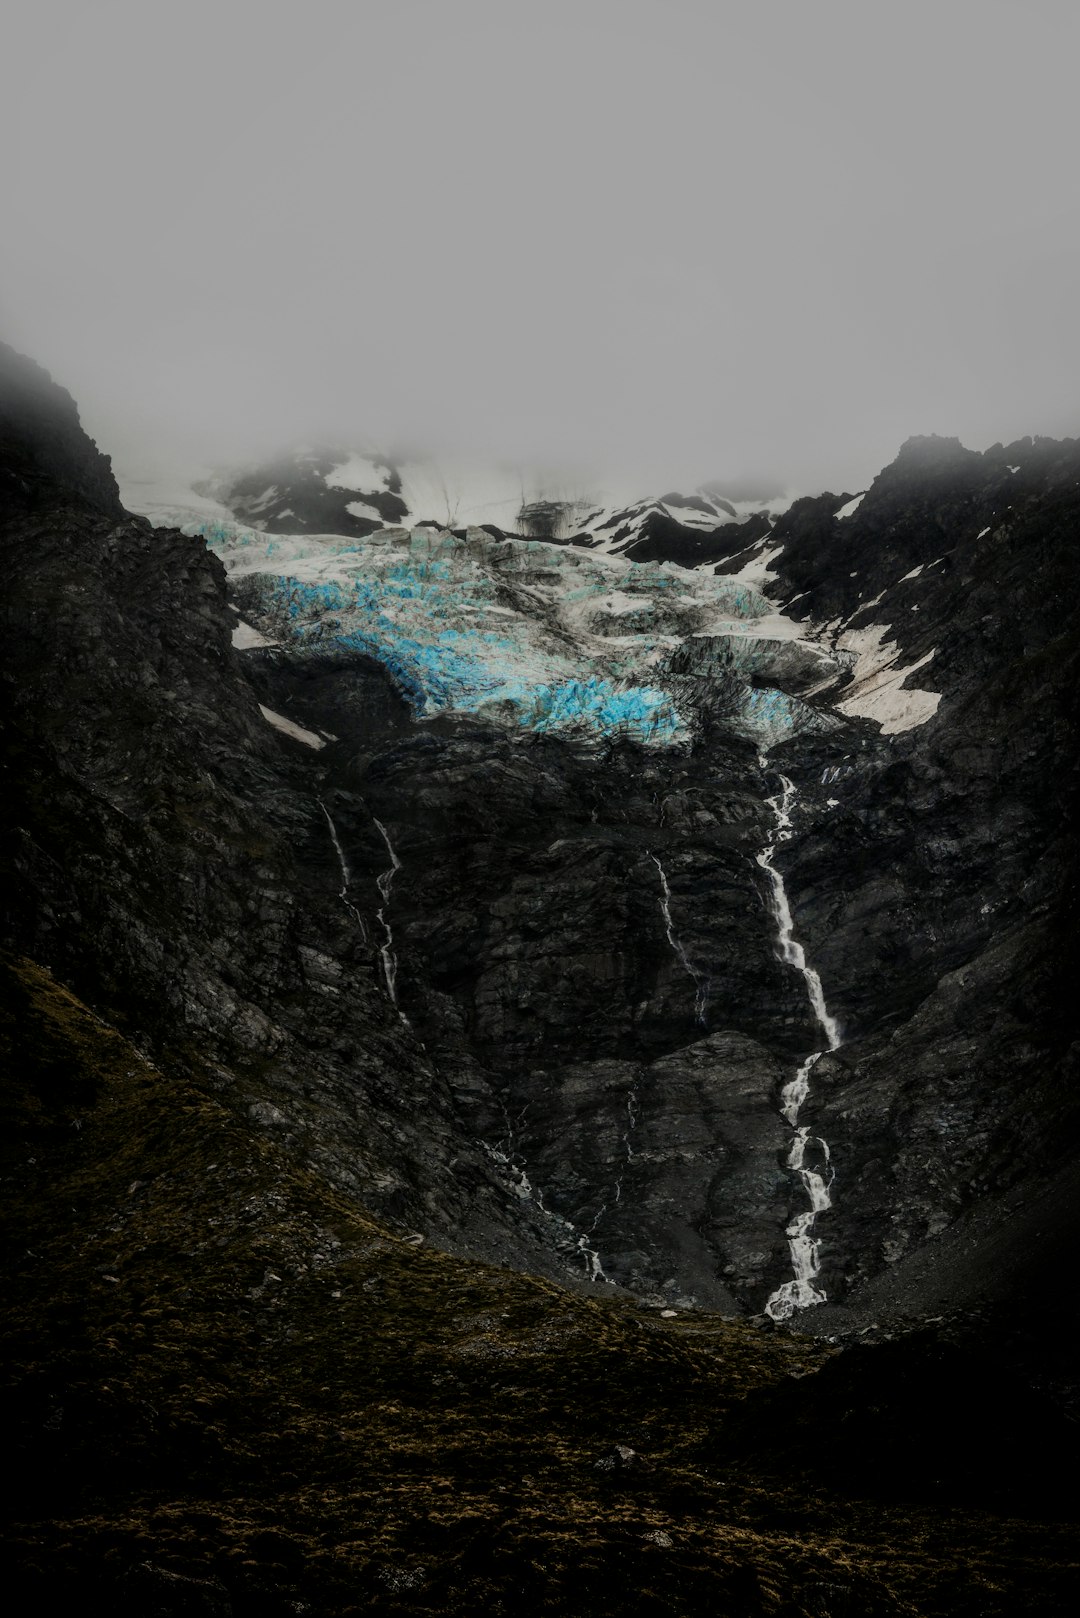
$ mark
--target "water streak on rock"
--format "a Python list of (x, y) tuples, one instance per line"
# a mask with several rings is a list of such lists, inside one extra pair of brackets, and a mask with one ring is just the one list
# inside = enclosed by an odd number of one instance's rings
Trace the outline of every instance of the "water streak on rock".
[[(810, 1210), (796, 1215), (786, 1228), (794, 1276), (770, 1295), (765, 1312), (776, 1321), (788, 1320), (794, 1312), (825, 1302), (826, 1292), (814, 1284), (820, 1272), (820, 1242), (814, 1235), (816, 1216), (830, 1207), (833, 1175), (828, 1144), (819, 1137), (810, 1137), (808, 1126), (798, 1126), (799, 1112), (809, 1093), (810, 1075), (823, 1054), (837, 1049), (841, 1042), (840, 1025), (828, 1011), (819, 974), (807, 961), (804, 949), (794, 936), (794, 923), (783, 877), (772, 864), (778, 847), (791, 838), (795, 786), (787, 776), (780, 775), (781, 791), (767, 800), (776, 817), (776, 837), (755, 858), (770, 880), (770, 907), (777, 924), (778, 957), (802, 974), (810, 1004), (827, 1044), (811, 1054), (801, 1063), (794, 1078), (782, 1088), (780, 1111), (795, 1132), (786, 1166), (799, 1176), (810, 1203)], [(820, 1150), (822, 1170), (807, 1166), (806, 1157), (812, 1146)]]
[(589, 1239), (606, 1208), (602, 1206), (587, 1233), (580, 1232), (570, 1221), (546, 1206), (542, 1192), (532, 1184), (523, 1161), (514, 1150), (512, 1131), (507, 1118), (508, 1133), (505, 1139), (505, 1149), (481, 1142), (484, 1151), (508, 1176), (514, 1192), (522, 1201), (531, 1203), (542, 1217), (558, 1230), (564, 1242), (572, 1242), (576, 1253), (583, 1258), (587, 1280), (608, 1282), (597, 1250), (590, 1245)]
[(698, 1022), (704, 1027), (709, 987), (709, 982), (692, 964), (675, 930), (670, 906), (671, 892), (665, 871), (659, 858), (647, 851), (659, 873), (661, 887), (660, 906), (668, 942), (680, 963), (695, 985), (695, 1014)]
[(637, 1095), (635, 1089), (629, 1089), (627, 1096), (626, 1105), (627, 1123), (622, 1138), (624, 1150), (624, 1160), (616, 1180), (613, 1201), (618, 1205), (621, 1201), (625, 1174), (634, 1159), (635, 1155), (632, 1143), (632, 1138), (637, 1125)]
[(393, 933), (388, 917), (389, 902), (394, 876), (401, 867), (401, 862), (394, 849), (389, 835), (383, 823), (373, 816), (374, 823), (382, 836), (391, 859), (391, 866), (377, 878), (377, 886), (383, 902), (376, 915), (383, 929), (384, 941), (380, 950), (387, 990), (393, 1005), (398, 1006), (396, 989), (397, 963), (393, 948)]
[(342, 884), (339, 895), (341, 902), (353, 917), (359, 927), (363, 941), (367, 943), (367, 934), (366, 927), (358, 909), (352, 904), (348, 897), (349, 888), (351, 883), (351, 874), (344, 851), (339, 838), (336, 826), (324, 801), (320, 798), (318, 802), (327, 822), (333, 844), (338, 858), (342, 879)]

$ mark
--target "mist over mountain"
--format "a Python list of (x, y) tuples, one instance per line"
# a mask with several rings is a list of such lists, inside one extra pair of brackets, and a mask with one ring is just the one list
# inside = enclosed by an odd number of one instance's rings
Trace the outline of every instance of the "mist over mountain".
[(0, 109), (5, 166), (1, 271), (4, 333), (74, 390), (90, 430), (116, 458), (183, 441), (198, 458), (239, 463), (300, 442), (416, 444), (453, 459), (609, 467), (639, 495), (729, 478), (781, 477), (789, 490), (862, 489), (910, 434), (934, 432), (976, 445), (1075, 432), (1080, 345), (1073, 308), (1080, 241), (1073, 168), (1077, 131), (1072, 76), (1080, 29), (1075, 7), (1040, 0), (1035, 18), (1011, 0), (912, 0), (903, 9), (830, 0), (749, 8), (678, 0), (676, 18), (651, 0), (508, 6), (487, 0), (314, 1), (307, 10), (191, 0), (182, 12), (119, 0), (102, 7), (11, 0)]
[(86, 438), (69, 394), (7, 347), (0, 368), (5, 609), (4, 988), (6, 1419), (20, 1493), (6, 1540), (17, 1606), (89, 1598), (117, 1613), (650, 1612), (771, 1614), (1073, 1611), (1076, 1318), (1067, 1279), (1077, 1236), (1076, 633), (1080, 441), (1031, 438), (977, 452), (942, 437), (911, 438), (861, 495), (841, 490), (748, 510), (702, 489), (587, 510), (502, 489), (508, 523), (440, 523), (429, 467), (314, 449), (218, 478), (211, 492), (136, 485), (163, 527), (122, 508), (107, 458)]

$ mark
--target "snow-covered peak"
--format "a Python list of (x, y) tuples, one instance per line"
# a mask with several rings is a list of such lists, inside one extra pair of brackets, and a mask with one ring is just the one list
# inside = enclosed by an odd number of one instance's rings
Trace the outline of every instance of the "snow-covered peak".
[(656, 494), (634, 486), (630, 479), (499, 464), (470, 464), (439, 457), (393, 457), (370, 446), (317, 450), (306, 447), (254, 466), (205, 474), (191, 481), (185, 496), (182, 477), (137, 475), (123, 483), (129, 506), (162, 521), (199, 501), (205, 515), (225, 513), (249, 527), (272, 533), (319, 532), (359, 538), (383, 528), (432, 524), (455, 532), (479, 525), (522, 537), (575, 545), (642, 560), (674, 559), (689, 565), (711, 565), (737, 547), (737, 528), (747, 517), (784, 511), (790, 500), (732, 502), (705, 486)]

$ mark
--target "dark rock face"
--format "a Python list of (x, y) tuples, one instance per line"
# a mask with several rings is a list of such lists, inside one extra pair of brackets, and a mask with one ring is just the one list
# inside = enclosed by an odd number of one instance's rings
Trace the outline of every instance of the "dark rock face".
[[(622, 552), (630, 559), (639, 562), (667, 560), (690, 567), (724, 559), (746, 544), (751, 536), (744, 532), (744, 524), (731, 523), (706, 531), (688, 526), (666, 512), (653, 510), (645, 517), (638, 535)], [(727, 508), (734, 517), (733, 508)]]
[[(705, 717), (679, 748), (513, 732), (458, 716), (417, 724), (385, 667), (324, 642), (237, 652), (223, 568), (199, 541), (120, 510), (107, 462), (81, 434), (73, 403), (28, 362), (4, 355), (4, 944), (39, 965), (15, 965), (5, 1033), (26, 1196), (25, 1248), (47, 1243), (70, 1299), (138, 1277), (162, 1353), (204, 1366), (227, 1341), (230, 1421), (202, 1430), (165, 1372), (101, 1404), (106, 1362), (94, 1356), (145, 1327), (94, 1314), (93, 1342), (58, 1370), (25, 1370), (38, 1429), (53, 1432), (70, 1385), (63, 1465), (34, 1471), (43, 1519), (93, 1513), (87, 1458), (120, 1433), (115, 1471), (157, 1490), (162, 1478), (144, 1404), (166, 1409), (168, 1464), (203, 1488), (222, 1465), (230, 1513), (250, 1492), (248, 1434), (287, 1431), (324, 1495), (291, 1498), (284, 1546), (272, 1513), (228, 1528), (226, 1548), (156, 1568), (144, 1559), (112, 1569), (117, 1610), (244, 1610), (309, 1599), (300, 1567), (327, 1613), (345, 1612), (357, 1588), (373, 1611), (427, 1586), (426, 1563), (400, 1560), (416, 1521), (388, 1524), (372, 1500), (407, 1496), (418, 1521), (444, 1522), (432, 1489), (402, 1472), (431, 1450), (410, 1436), (403, 1462), (372, 1461), (372, 1445), (353, 1437), (351, 1400), (358, 1341), (369, 1408), (399, 1412), (421, 1385), (448, 1426), (492, 1402), (528, 1451), (489, 1463), (505, 1491), (526, 1491), (557, 1462), (513, 1423), (542, 1384), (546, 1422), (562, 1436), (596, 1395), (582, 1519), (625, 1507), (594, 1491), (631, 1487), (652, 1502), (640, 1533), (650, 1558), (674, 1542), (655, 1500), (712, 1522), (714, 1470), (735, 1503), (761, 1440), (793, 1476), (848, 1421), (831, 1492), (850, 1474), (860, 1497), (890, 1495), (873, 1481), (875, 1443), (903, 1449), (893, 1494), (919, 1487), (918, 1451), (939, 1425), (921, 1417), (937, 1381), (962, 1444), (981, 1433), (979, 1404), (999, 1365), (969, 1370), (985, 1339), (998, 1343), (1004, 1373), (1038, 1381), (1039, 1398), (1017, 1395), (1008, 1450), (1025, 1478), (1033, 1465), (1026, 1431), (1060, 1436), (1042, 1395), (1057, 1401), (1072, 1372), (1027, 1325), (1073, 1251), (1077, 1209), (1077, 536), (1080, 445), (1037, 440), (980, 455), (945, 440), (911, 440), (847, 518), (846, 495), (799, 502), (771, 526), (646, 536), (710, 567), (747, 545), (779, 547), (771, 590), (790, 614), (818, 626), (812, 643), (764, 638), (737, 649), (763, 691), (796, 693), (811, 717), (766, 758), (730, 724), (734, 653), (728, 636), (689, 636), (667, 668)], [(773, 846), (795, 933), (842, 1037), (812, 1068), (804, 1162), (829, 1183), (816, 1280), (828, 1301), (794, 1323), (817, 1333), (869, 1332), (896, 1340), (829, 1369), (827, 1346), (693, 1317), (720, 1346), (656, 1343), (627, 1300), (756, 1316), (791, 1272), (788, 1221), (807, 1207), (779, 1102), (801, 1062), (826, 1044), (806, 976), (787, 954), (763, 850)], [(733, 1612), (911, 1611), (864, 1570), (722, 1553)], [(909, 729), (856, 715), (860, 675), (842, 640), (887, 630), (901, 712), (905, 681), (941, 696)], [(506, 1570), (492, 1572), (485, 1552), (430, 1586), (441, 1611), (502, 1610)], [(642, 1611), (712, 1610), (718, 1568), (713, 1550)], [(976, 1464), (935, 1464), (939, 1499), (1010, 1511), (1014, 1496), (983, 1489)], [(317, 1531), (363, 1521), (382, 1548), (327, 1574)], [(954, 1582), (928, 1598), (919, 1567), (902, 1574), (930, 1611), (1006, 1611)], [(316, 1275), (348, 1246), (345, 1325), (329, 1326)], [(466, 1254), (570, 1282), (594, 1299), (446, 1257)], [(588, 1610), (633, 1610), (589, 1562)], [(631, 1410), (624, 1428), (605, 1404), (612, 1364), (638, 1368), (612, 1385)], [(515, 1540), (515, 1568), (551, 1555), (552, 1538)], [(31, 1280), (33, 1329), (63, 1340)], [(909, 1345), (907, 1318), (935, 1310), (948, 1317)], [(572, 1610), (577, 1596), (552, 1573), (547, 1610)], [(363, 1455), (370, 1488), (333, 1502)], [(379, 1455), (398, 1455), (395, 1424), (373, 1426)], [(741, 1535), (760, 1532), (754, 1506), (730, 1504)], [(197, 1322), (190, 1350), (169, 1336), (189, 1308)], [(261, 707), (310, 732), (307, 743), (267, 722)], [(691, 1430), (671, 1437), (668, 1384)], [(781, 801), (790, 803), (790, 838), (778, 840)]]
[(400, 495), (401, 482), (390, 463), (373, 463), (370, 489), (361, 490), (330, 487), (325, 476), (347, 457), (330, 451), (298, 454), (280, 459), (230, 477), (223, 492), (238, 518), (274, 534), (305, 531), (363, 537), (384, 524), (400, 522), (408, 510)]
[(83, 432), (74, 400), (32, 361), (0, 341), (0, 512), (31, 509), (56, 504), (83, 506), (117, 519), (123, 514), (110, 461)]
[[(1008, 464), (933, 442), (908, 447), (850, 519), (835, 521), (842, 496), (808, 503), (775, 526), (785, 543), (775, 595), (786, 600), (808, 584), (812, 541), (821, 614), (881, 622), (881, 593), (903, 666), (937, 649), (917, 680), (945, 688), (937, 716), (891, 737), (862, 719), (824, 735), (802, 734), (774, 756), (796, 785), (795, 834), (779, 856), (797, 926), (845, 1034), (841, 1051), (819, 1063), (805, 1120), (830, 1143), (837, 1175), (833, 1209), (822, 1218), (822, 1282), (831, 1300), (851, 1299), (870, 1278), (923, 1250), (1015, 1185), (1058, 1173), (1075, 1140), (1075, 1025), (1068, 988), (1077, 959), (1068, 921), (1076, 885), (1075, 642), (1064, 603), (1077, 601), (1075, 446), (1039, 447), (1024, 500), (1002, 507)], [(722, 730), (719, 726), (689, 759), (633, 752), (602, 759), (547, 738), (525, 746), (459, 726), (352, 759), (347, 771), (393, 832), (404, 862), (397, 889), (402, 991), (429, 1047), (463, 1063), (477, 1133), (501, 1140), (500, 1108), (519, 1118), (512, 1149), (552, 1208), (592, 1235), (606, 1274), (640, 1289), (761, 1306), (769, 1286), (735, 1256), (745, 1242), (781, 1277), (784, 1242), (762, 1233), (791, 1189), (781, 1133), (753, 1210), (734, 1185), (719, 1125), (702, 1152), (716, 1168), (717, 1188), (700, 1265), (674, 1235), (674, 1207), (699, 1206), (692, 1166), (675, 1194), (641, 1180), (633, 1212), (610, 1213), (620, 1169), (619, 1119), (658, 1056), (687, 1061), (702, 1036), (729, 1032), (762, 1042), (775, 1097), (779, 1070), (819, 1042), (800, 975), (776, 962), (776, 934), (754, 857), (771, 835), (764, 800), (777, 781)], [(813, 678), (807, 651), (784, 643), (762, 649), (764, 677), (805, 690)], [(817, 702), (845, 695), (852, 656), (817, 644)], [(723, 689), (723, 654), (699, 636), (679, 651), (688, 671)], [(664, 866), (683, 961), (665, 934), (656, 859)], [(679, 1256), (660, 1257), (653, 1232), (657, 1208)], [(686, 1115), (681, 1096), (669, 1119), (673, 1141)], [(998, 1284), (973, 1265), (972, 1289)]]
[[(378, 868), (381, 821), (401, 863), (391, 894), (400, 1004), (453, 1091), (465, 1125), (524, 1176), (550, 1215), (549, 1235), (573, 1271), (588, 1276), (593, 1251), (608, 1278), (643, 1291), (734, 1306), (734, 1295), (755, 1296), (772, 1256), (782, 1264), (787, 1177), (779, 1166), (785, 1131), (772, 1106), (782, 1069), (751, 1032), (766, 1029), (773, 1047), (800, 1049), (814, 1040), (809, 1011), (797, 980), (777, 962), (752, 856), (766, 836), (760, 801), (734, 782), (758, 767), (743, 745), (734, 749), (722, 773), (717, 749), (705, 771), (689, 760), (662, 773), (634, 747), (601, 760), (594, 750), (542, 736), (525, 746), (505, 734), (447, 723), (368, 753), (343, 756), (326, 798), (354, 868)], [(673, 947), (662, 908), (666, 879), (679, 934)], [(746, 1249), (759, 1255), (756, 1268), (735, 1257)], [(717, 1269), (739, 1272), (739, 1287)]]
[(731, 1310), (736, 1298), (757, 1297), (784, 1263), (783, 1229), (788, 1187), (776, 1168), (785, 1142), (774, 1100), (785, 1073), (764, 1047), (743, 1035), (727, 1032), (710, 1035), (646, 1065), (604, 1059), (516, 1077), (507, 1094), (508, 1146), (527, 1160), (552, 1209), (568, 1214), (600, 1255), (604, 1271), (642, 1295), (685, 1308), (694, 1297)]
[[(48, 963), (142, 1038), (194, 1051), (227, 1072), (254, 1108), (378, 1213), (496, 1257), (661, 1298), (758, 1311), (788, 1270), (786, 1222), (800, 1201), (777, 1097), (800, 1060), (822, 1043), (801, 972), (778, 959), (777, 923), (758, 853), (774, 839), (777, 767), (794, 783), (793, 835), (778, 853), (796, 929), (843, 1029), (843, 1048), (819, 1062), (803, 1122), (830, 1144), (837, 1189), (822, 1223), (822, 1288), (837, 1303), (1031, 1176), (1059, 1170), (1075, 1120), (1067, 910), (1075, 885), (1075, 644), (1064, 608), (1076, 599), (1077, 445), (1035, 441), (978, 456), (947, 440), (911, 440), (847, 519), (835, 518), (847, 495), (800, 501), (772, 527), (777, 597), (818, 621), (888, 625), (901, 659), (944, 696), (932, 719), (892, 736), (841, 712), (855, 657), (830, 641), (686, 639), (670, 666), (712, 718), (691, 751), (515, 734), (449, 716), (417, 727), (379, 663), (325, 644), (233, 653), (222, 571), (200, 542), (123, 517), (65, 397), (38, 376), (25, 442), (54, 408), (39, 460), (62, 471), (69, 439), (73, 485), (100, 473), (94, 509), (14, 512), (7, 626), (14, 688), (11, 942)], [(811, 720), (766, 766), (724, 720), (736, 654), (741, 678), (809, 696)], [(255, 699), (328, 742), (315, 752), (267, 727)], [(15, 413), (29, 385), (17, 369)]]
[(951, 441), (913, 440), (830, 539), (822, 539), (822, 508), (811, 514), (814, 546), (835, 545), (837, 564), (811, 578), (810, 540), (799, 527), (780, 561), (779, 592), (809, 591), (791, 611), (852, 615), (855, 627), (880, 617), (881, 609), (859, 605), (887, 591), (890, 627), (907, 664), (934, 653), (916, 680), (944, 693), (938, 712), (924, 725), (867, 747), (848, 774), (809, 789), (807, 806), (831, 794), (837, 806), (792, 845), (789, 885), (801, 928), (839, 1015), (856, 1039), (825, 1069), (814, 1126), (833, 1139), (852, 1138), (851, 1184), (829, 1221), (846, 1287), (940, 1235), (965, 1208), (999, 1194), (1010, 1181), (1053, 1176), (1075, 1141), (1076, 1022), (1069, 991), (1077, 966), (1075, 934), (1068, 921), (1077, 894), (1077, 638), (1080, 445), (1035, 440), (975, 457)]
[[(8, 586), (3, 608), (6, 643), (5, 941), (46, 964), (164, 1060), (195, 1072), (339, 1184), (403, 1225), (429, 1224), (429, 1211), (445, 1196), (445, 1241), (469, 1246), (474, 1223), (484, 1251), (500, 1251), (504, 1221), (526, 1230), (516, 1202), (475, 1143), (462, 1138), (445, 1084), (383, 993), (378, 948), (355, 911), (341, 902), (338, 859), (315, 784), (292, 756), (299, 748), (266, 725), (232, 646), (223, 570), (201, 541), (100, 510), (95, 510), (71, 505), (14, 509), (4, 526)], [(371, 700), (381, 713), (394, 711), (378, 681)], [(56, 390), (59, 421), (67, 422), (67, 397)], [(424, 1120), (422, 1128), (402, 1128), (405, 1116)]]

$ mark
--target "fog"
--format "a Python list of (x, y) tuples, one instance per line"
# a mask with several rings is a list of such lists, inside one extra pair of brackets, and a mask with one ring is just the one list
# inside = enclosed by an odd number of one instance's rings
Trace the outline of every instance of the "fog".
[(616, 0), (369, 0), (8, 3), (0, 78), (2, 335), (41, 362), (77, 397), (87, 429), (120, 457), (172, 449), (217, 462), (326, 437), (526, 461), (613, 466), (653, 483), (765, 479), (780, 486), (859, 489), (911, 433), (957, 434), (974, 448), (1027, 433), (1080, 433), (1080, 227), (1077, 186), (1079, 6), (1047, 0), (851, 0)]

